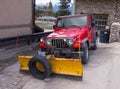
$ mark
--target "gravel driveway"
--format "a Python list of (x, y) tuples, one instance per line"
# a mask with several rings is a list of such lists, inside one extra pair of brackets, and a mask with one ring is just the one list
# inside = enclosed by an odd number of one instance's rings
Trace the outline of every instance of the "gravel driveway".
[(19, 70), (19, 64), (18, 62), (1, 70), (0, 75), (0, 89), (116, 89), (120, 88), (120, 83), (119, 85), (120, 80), (120, 76), (119, 78), (120, 72), (119, 68), (120, 66), (120, 43), (116, 43), (104, 44), (99, 43), (99, 46), (97, 50), (95, 51), (90, 51), (90, 59), (88, 64), (83, 66), (84, 72), (84, 74), (83, 81), (79, 81), (78, 77), (67, 76), (61, 75), (56, 75), (49, 78), (51, 79), (45, 80), (39, 80), (32, 77), (29, 72), (24, 72), (20, 73)]

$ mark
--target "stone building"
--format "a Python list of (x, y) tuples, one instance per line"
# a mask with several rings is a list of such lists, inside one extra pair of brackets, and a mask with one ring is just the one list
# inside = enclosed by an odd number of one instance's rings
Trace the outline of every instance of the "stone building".
[(111, 26), (112, 23), (115, 22), (120, 22), (120, 0), (74, 0), (75, 6), (74, 5), (75, 14), (85, 13), (89, 13), (94, 15), (95, 16), (96, 24), (98, 28), (98, 30), (103, 30), (101, 29), (105, 28), (106, 25)]
[[(87, 14), (92, 14), (94, 16), (95, 20), (95, 22), (97, 30), (103, 30), (107, 27), (109, 27), (110, 31), (110, 37), (109, 41), (112, 42), (120, 40), (120, 0), (72, 0), (74, 1), (73, 10), (73, 14), (82, 14), (80, 13)], [(117, 22), (117, 26), (116, 24)]]

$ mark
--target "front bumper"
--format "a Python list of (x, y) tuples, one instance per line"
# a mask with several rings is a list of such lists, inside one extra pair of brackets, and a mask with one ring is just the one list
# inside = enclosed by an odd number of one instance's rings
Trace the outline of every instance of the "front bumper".
[(39, 53), (43, 53), (47, 55), (55, 55), (55, 57), (66, 58), (81, 58), (81, 55), (83, 55), (83, 53), (84, 52), (73, 49), (53, 49), (55, 50), (49, 49), (41, 49), (43, 50), (39, 51)]

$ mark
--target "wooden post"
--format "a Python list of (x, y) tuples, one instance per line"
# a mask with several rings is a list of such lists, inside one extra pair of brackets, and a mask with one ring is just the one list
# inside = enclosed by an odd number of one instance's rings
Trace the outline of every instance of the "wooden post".
[(75, 13), (75, 10), (76, 0), (73, 0), (73, 8), (72, 15), (76, 14)]

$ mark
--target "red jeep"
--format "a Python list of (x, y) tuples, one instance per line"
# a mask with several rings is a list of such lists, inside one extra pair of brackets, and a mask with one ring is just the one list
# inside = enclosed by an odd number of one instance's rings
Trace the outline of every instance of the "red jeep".
[(92, 16), (88, 14), (81, 14), (83, 15), (66, 16), (61, 17), (57, 18), (56, 25), (54, 27), (54, 32), (47, 36), (48, 37), (42, 38), (41, 37), (40, 46), (41, 50), (47, 54), (52, 54), (56, 57), (73, 58), (81, 58), (83, 64), (87, 64), (89, 58), (89, 54), (88, 50), (89, 48), (96, 49), (97, 47), (96, 42), (97, 36), (94, 21)]

